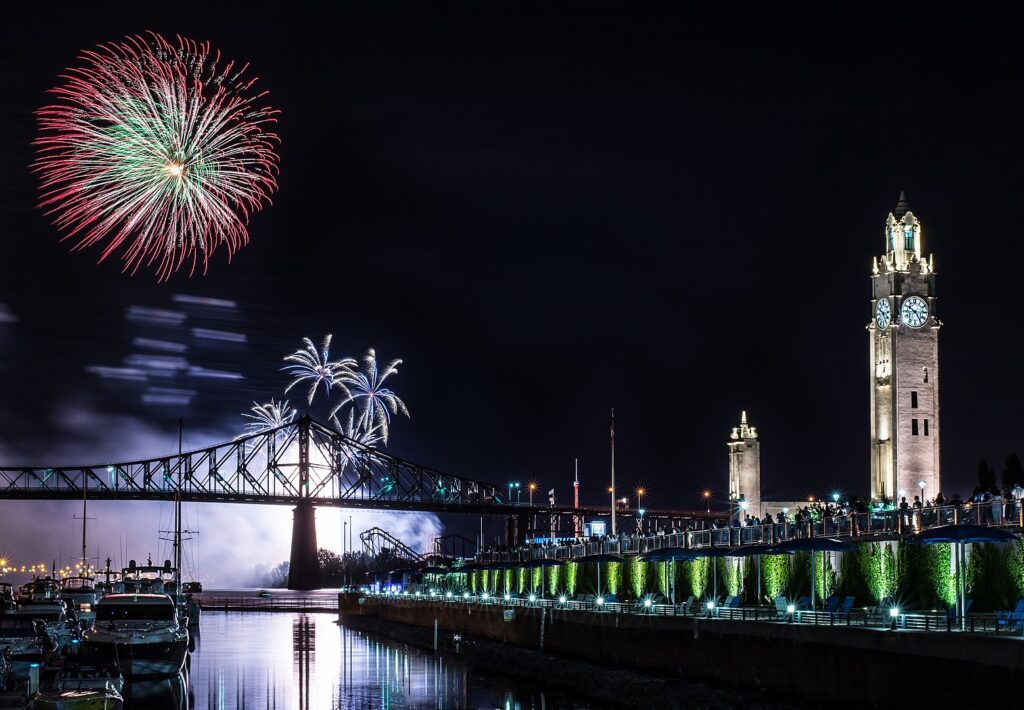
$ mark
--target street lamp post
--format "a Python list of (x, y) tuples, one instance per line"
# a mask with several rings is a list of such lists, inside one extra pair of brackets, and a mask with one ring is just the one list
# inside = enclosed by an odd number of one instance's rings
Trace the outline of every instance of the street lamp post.
[(706, 490), (702, 493), (706, 503), (706, 510), (707, 514), (710, 514), (710, 506), (711, 490)]
[(515, 483), (514, 481), (514, 487), (516, 491), (516, 499), (517, 505), (520, 501), (520, 482), (516, 481)]
[(639, 516), (638, 521), (638, 531), (642, 533), (643, 531), (643, 515), (642, 498), (646, 490), (642, 487), (638, 487), (636, 491), (638, 499), (638, 512)]
[(529, 503), (532, 508), (533, 505), (533, 494), (537, 487), (537, 483), (533, 482), (528, 483), (529, 497)]

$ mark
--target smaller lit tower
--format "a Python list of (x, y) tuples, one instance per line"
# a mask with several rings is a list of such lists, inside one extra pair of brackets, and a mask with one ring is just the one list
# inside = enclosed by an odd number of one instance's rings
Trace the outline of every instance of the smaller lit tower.
[(761, 515), (760, 458), (760, 444), (758, 440), (756, 428), (748, 425), (745, 410), (741, 415), (740, 426), (732, 429), (728, 445), (729, 453), (729, 496), (731, 513), (734, 518), (741, 518), (748, 512), (753, 515)]
[(574, 514), (573, 518), (574, 522), (574, 535), (578, 538), (582, 537), (583, 531), (582, 517), (578, 514), (579, 506), (579, 491), (578, 468), (578, 457), (575, 461), (575, 477), (573, 485), (574, 495)]

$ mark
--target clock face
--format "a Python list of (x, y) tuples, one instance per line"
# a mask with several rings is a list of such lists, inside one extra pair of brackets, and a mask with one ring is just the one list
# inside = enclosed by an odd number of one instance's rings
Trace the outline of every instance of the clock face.
[(900, 311), (902, 321), (913, 328), (918, 328), (924, 325), (928, 318), (928, 305), (926, 301), (920, 297), (916, 296), (911, 296), (903, 300)]
[(888, 327), (891, 321), (891, 306), (888, 299), (881, 299), (877, 301), (875, 317), (876, 324), (879, 329), (884, 329)]

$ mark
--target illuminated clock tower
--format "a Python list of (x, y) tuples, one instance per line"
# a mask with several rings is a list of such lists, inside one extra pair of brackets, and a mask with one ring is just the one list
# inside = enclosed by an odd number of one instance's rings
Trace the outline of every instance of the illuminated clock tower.
[(922, 258), (922, 231), (920, 222), (909, 209), (905, 194), (901, 193), (898, 203), (885, 222), (885, 253), (874, 261), (872, 272), (872, 318), (867, 327), (869, 338), (871, 437), (871, 496), (873, 500), (888, 499), (897, 502), (904, 495), (911, 504), (915, 495), (933, 499), (940, 489), (938, 333), (942, 323), (936, 317), (934, 260)]

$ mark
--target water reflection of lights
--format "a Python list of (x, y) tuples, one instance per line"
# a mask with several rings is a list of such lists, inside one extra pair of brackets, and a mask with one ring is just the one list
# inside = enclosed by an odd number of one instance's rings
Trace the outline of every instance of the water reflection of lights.
[[(188, 696), (196, 700), (194, 707), (224, 708), (239, 707), (284, 707), (306, 710), (325, 708), (404, 708), (501, 707), (507, 699), (523, 707), (541, 707), (541, 692), (511, 689), (504, 679), (489, 679), (474, 673), (471, 680), (465, 667), (434, 655), (390, 643), (338, 625), (331, 614), (228, 614), (212, 611), (203, 614), (203, 634), (192, 659)], [(127, 707), (178, 707), (154, 703)]]

